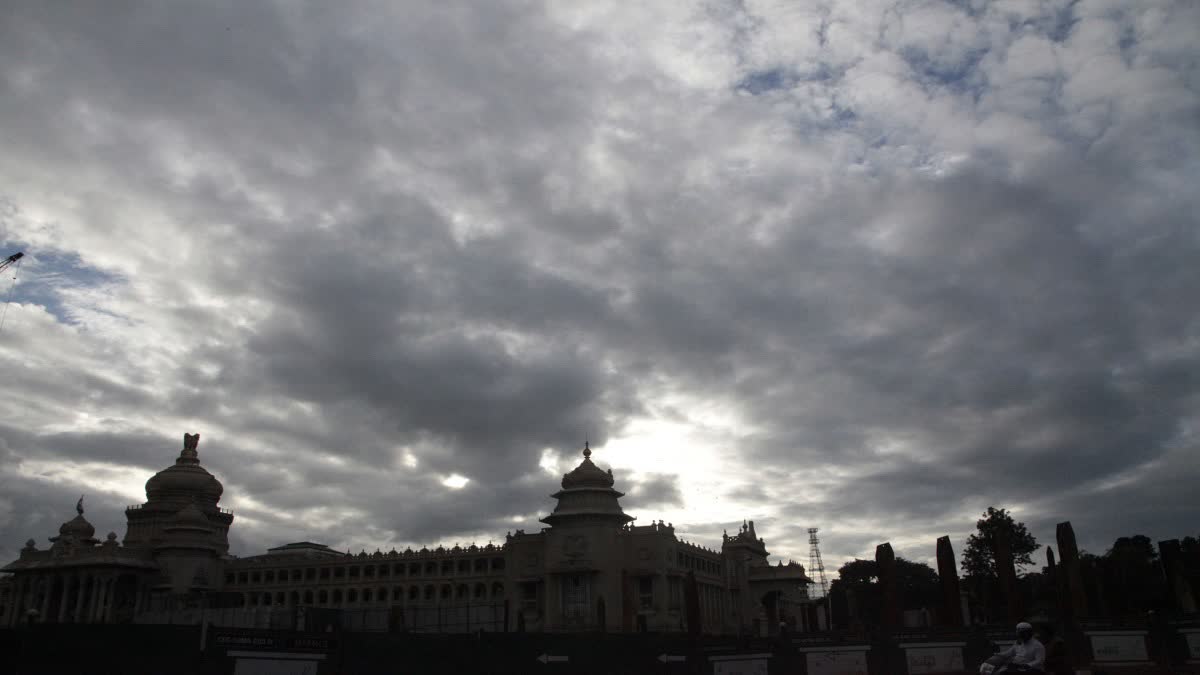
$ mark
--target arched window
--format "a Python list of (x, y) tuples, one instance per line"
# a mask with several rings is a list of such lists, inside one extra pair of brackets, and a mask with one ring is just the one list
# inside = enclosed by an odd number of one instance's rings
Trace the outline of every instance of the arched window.
[(452, 588), (450, 584), (445, 584), (441, 586), (440, 595), (440, 600), (447, 600), (451, 599), (452, 595)]
[(268, 592), (264, 592), (262, 595), (261, 605), (266, 606), (271, 606), (271, 594)]
[(276, 591), (274, 603), (278, 605), (283, 605), (285, 602), (285, 593), (281, 591), (277, 592)]
[(459, 560), (457, 565), (457, 569), (459, 573), (466, 573), (470, 572), (470, 560), (466, 559)]
[(424, 590), (424, 600), (431, 601), (435, 599), (435, 589), (433, 585), (427, 585)]
[(342, 605), (342, 593), (341, 589), (334, 589), (332, 596), (332, 603), (335, 605)]
[(456, 599), (463, 600), (468, 599), (469, 595), (469, 589), (467, 584), (459, 584), (456, 589)]
[(425, 575), (437, 575), (437, 563), (430, 561), (425, 564)]
[(492, 586), (492, 598), (497, 599), (502, 598), (504, 594), (504, 587), (503, 583), (499, 582), (494, 582)]
[(378, 588), (375, 595), (377, 602), (383, 603), (387, 602), (388, 598), (387, 589), (385, 588)]
[(398, 602), (402, 601), (404, 597), (403, 588), (401, 587), (393, 587), (392, 598), (394, 602)]
[(318, 604), (324, 605), (328, 603), (328, 594), (326, 590), (323, 589), (318, 591)]
[(486, 599), (487, 595), (487, 589), (484, 583), (480, 582), (475, 584), (473, 591), (473, 599), (479, 600)]
[(415, 586), (410, 587), (408, 593), (408, 599), (411, 601), (417, 601), (419, 598), (419, 587)]
[(488, 559), (484, 558), (476, 558), (474, 561), (474, 571), (478, 573), (486, 573), (488, 565)]
[(357, 589), (351, 589), (347, 591), (347, 604), (356, 603), (358, 595)]
[(500, 571), (505, 569), (505, 559), (502, 557), (496, 557), (492, 559), (492, 571)]
[(308, 605), (312, 604), (314, 600), (313, 598), (313, 594), (312, 590), (306, 590), (304, 594), (304, 603)]

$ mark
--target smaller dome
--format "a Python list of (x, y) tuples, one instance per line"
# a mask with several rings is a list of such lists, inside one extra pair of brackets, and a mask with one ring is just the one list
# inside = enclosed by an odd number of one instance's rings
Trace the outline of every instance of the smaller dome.
[(166, 529), (171, 531), (184, 530), (211, 532), (212, 530), (207, 518), (194, 503), (190, 503), (175, 514), (170, 523)]
[(564, 475), (561, 484), (563, 489), (586, 487), (600, 487), (611, 488), (615, 482), (612, 474), (601, 469), (590, 460), (591, 453), (590, 448), (586, 442), (583, 452), (584, 458), (580, 465), (570, 472)]
[(76, 517), (62, 525), (59, 530), (59, 537), (72, 537), (81, 540), (92, 539), (95, 533), (95, 528), (80, 513)]

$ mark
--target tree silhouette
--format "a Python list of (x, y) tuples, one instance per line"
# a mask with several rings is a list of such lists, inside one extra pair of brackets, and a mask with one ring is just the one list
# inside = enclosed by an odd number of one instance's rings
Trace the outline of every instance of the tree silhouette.
[[(851, 596), (858, 616), (868, 625), (879, 625), (882, 600), (878, 580), (878, 566), (875, 560), (856, 559), (843, 564), (831, 586), (830, 593), (837, 622), (845, 625)], [(897, 557), (894, 562), (898, 596), (902, 609), (936, 608), (941, 601), (939, 581), (936, 573), (929, 565)]]
[(982, 518), (976, 522), (978, 532), (969, 536), (962, 557), (962, 566), (966, 577), (992, 579), (998, 577), (994, 552), (997, 535), (1002, 532), (1008, 535), (1014, 561), (1018, 571), (1023, 567), (1033, 565), (1031, 554), (1038, 549), (1036, 540), (1023, 523), (1015, 521), (1006, 510), (989, 507)]

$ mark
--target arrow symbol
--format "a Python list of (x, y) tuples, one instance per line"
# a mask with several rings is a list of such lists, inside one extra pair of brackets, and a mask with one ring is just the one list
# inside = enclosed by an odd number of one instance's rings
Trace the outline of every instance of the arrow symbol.
[(539, 661), (544, 664), (552, 662), (568, 662), (569, 657), (564, 655), (553, 655), (543, 654), (536, 658)]
[(682, 662), (686, 661), (686, 656), (676, 655), (670, 655), (665, 653), (659, 655), (656, 659), (662, 663), (677, 662)]

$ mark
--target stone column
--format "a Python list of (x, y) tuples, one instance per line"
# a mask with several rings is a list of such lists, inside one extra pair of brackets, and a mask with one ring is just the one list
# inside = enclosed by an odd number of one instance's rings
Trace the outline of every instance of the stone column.
[(42, 597), (40, 605), (38, 618), (39, 622), (46, 623), (50, 609), (49, 605), (53, 589), (53, 578), (49, 575), (44, 575), (40, 580), (42, 583)]
[(941, 624), (946, 626), (957, 627), (963, 626), (963, 617), (961, 611), (961, 594), (958, 573), (958, 566), (949, 536), (943, 536), (936, 540), (936, 554), (939, 578), (942, 594)]
[(668, 584), (666, 574), (661, 571), (655, 574), (654, 579), (653, 595), (655, 607), (655, 623), (659, 630), (677, 628), (670, 625), (669, 616), (669, 611)]
[(1002, 591), (1005, 597), (1008, 619), (1010, 624), (1014, 624), (1022, 620), (1021, 602), (1017, 592), (1015, 566), (1010, 537), (1006, 531), (998, 530), (995, 535), (993, 554)]
[(1077, 618), (1087, 616), (1088, 612), (1086, 591), (1085, 591), (1075, 535), (1069, 520), (1056, 525), (1056, 536), (1061, 563), (1061, 572), (1065, 589), (1069, 599), (1070, 617)]
[(1161, 561), (1168, 584), (1170, 599), (1176, 609), (1184, 613), (1194, 613), (1197, 609), (1195, 596), (1185, 572), (1185, 565), (1179, 540), (1173, 539), (1158, 542)]
[(115, 577), (110, 577), (106, 582), (106, 600), (103, 619), (104, 623), (110, 623), (112, 619), (112, 613), (115, 596), (115, 587), (116, 581)]
[(62, 574), (62, 591), (57, 616), (57, 623), (64, 623), (66, 619), (70, 587), (70, 576), (67, 574)]
[(881, 623), (889, 631), (895, 630), (901, 626), (900, 609), (897, 594), (895, 575), (895, 558), (893, 550), (889, 543), (884, 543), (877, 546), (876, 551), (876, 558), (879, 582), (881, 589)]
[(97, 615), (99, 595), (98, 580), (94, 573), (88, 578), (89, 598), (87, 617), (87, 622), (95, 624)]
[(83, 623), (82, 611), (84, 603), (85, 587), (85, 576), (81, 573), (76, 573), (77, 594), (75, 606), (72, 612), (71, 619), (71, 623)]

